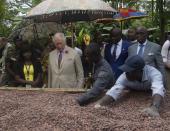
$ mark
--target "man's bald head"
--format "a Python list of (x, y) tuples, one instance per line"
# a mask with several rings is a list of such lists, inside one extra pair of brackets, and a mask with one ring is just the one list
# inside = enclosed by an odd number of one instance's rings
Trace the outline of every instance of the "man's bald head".
[(145, 43), (145, 41), (146, 41), (148, 36), (148, 32), (146, 28), (144, 27), (138, 27), (136, 31), (137, 37), (138, 42), (141, 44)]
[(122, 35), (122, 33), (121, 29), (117, 28), (113, 29), (112, 29), (110, 33), (110, 35), (114, 35), (112, 34), (116, 35), (114, 34), (118, 35)]
[(140, 26), (141, 27), (137, 27), (136, 31), (141, 31), (147, 33), (148, 33), (148, 31), (146, 27)]
[(117, 44), (121, 39), (122, 37), (122, 33), (121, 29), (117, 28), (113, 29), (112, 29), (110, 33), (111, 40), (113, 44)]
[(56, 47), (59, 51), (62, 51), (64, 48), (66, 44), (66, 39), (64, 34), (62, 33), (56, 33), (53, 38), (53, 41)]

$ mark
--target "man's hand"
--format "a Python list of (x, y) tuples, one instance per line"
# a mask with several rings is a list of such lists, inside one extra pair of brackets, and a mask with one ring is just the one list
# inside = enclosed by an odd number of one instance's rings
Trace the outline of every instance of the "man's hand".
[(84, 88), (86, 89), (90, 89), (92, 84), (92, 80), (93, 81), (91, 77), (87, 77), (89, 78), (85, 78)]
[(160, 117), (159, 111), (158, 108), (154, 107), (156, 106), (153, 106), (146, 108), (142, 110), (142, 114), (143, 113), (147, 114), (153, 117)]
[(94, 107), (97, 109), (100, 108), (104, 108), (108, 105), (112, 103), (114, 100), (111, 96), (106, 95), (100, 100), (99, 101)]
[(37, 82), (34, 81), (31, 83), (32, 87), (36, 87), (37, 86)]
[(105, 109), (106, 107), (105, 106), (101, 106), (98, 102), (94, 107), (96, 109)]
[(34, 81), (27, 81), (27, 84), (32, 85), (30, 86), (35, 87), (36, 86), (36, 82)]

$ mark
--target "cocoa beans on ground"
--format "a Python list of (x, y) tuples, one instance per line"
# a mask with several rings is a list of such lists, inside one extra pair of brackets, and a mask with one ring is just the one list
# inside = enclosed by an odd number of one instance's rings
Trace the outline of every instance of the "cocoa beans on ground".
[(93, 103), (85, 107), (81, 107), (77, 104), (75, 99), (82, 94), (66, 94), (46, 92), (17, 91), (0, 91), (0, 131), (114, 131), (163, 131), (170, 130), (170, 94), (165, 98), (164, 105), (160, 112), (161, 118), (153, 118), (141, 113), (142, 109), (150, 105), (151, 101), (151, 94), (142, 92), (142, 93), (137, 92), (127, 93), (124, 96), (124, 97), (117, 102), (104, 109), (95, 109)]

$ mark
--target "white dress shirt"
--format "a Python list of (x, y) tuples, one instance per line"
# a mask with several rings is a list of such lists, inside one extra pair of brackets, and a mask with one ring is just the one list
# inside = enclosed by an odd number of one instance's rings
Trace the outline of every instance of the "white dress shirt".
[[(116, 57), (116, 59), (118, 59), (121, 53), (122, 48), (122, 44), (123, 40), (121, 39), (117, 44)], [(115, 47), (115, 44), (113, 44), (111, 48), (111, 53), (112, 55)]]
[[(138, 42), (137, 55), (139, 51), (141, 47), (140, 45), (142, 45)], [(147, 43), (147, 39), (143, 44), (144, 45), (143, 49), (143, 53), (144, 53), (145, 47)]]
[(82, 54), (83, 54), (81, 49), (76, 47), (74, 47), (74, 49), (79, 55), (81, 58)]
[(126, 89), (141, 90), (152, 90), (152, 95), (158, 94), (164, 97), (165, 90), (164, 87), (162, 75), (157, 69), (151, 66), (147, 65), (146, 65), (143, 70), (143, 77), (141, 82), (137, 81), (129, 81), (127, 78), (125, 73), (122, 74), (118, 79), (115, 84), (106, 94), (112, 97), (113, 97), (114, 100), (117, 100), (123, 90), (123, 89), (128, 88)]
[(138, 43), (137, 40), (133, 40), (135, 41), (131, 41), (130, 40), (131, 44), (135, 44)]
[(161, 53), (163, 58), (163, 61), (166, 62), (170, 62), (170, 40), (166, 40), (168, 41), (165, 41), (164, 45), (163, 45)]

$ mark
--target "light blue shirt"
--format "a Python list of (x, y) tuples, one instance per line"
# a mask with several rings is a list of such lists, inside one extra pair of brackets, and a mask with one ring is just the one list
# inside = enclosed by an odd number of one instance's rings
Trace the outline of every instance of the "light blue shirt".
[[(145, 47), (147, 43), (147, 39), (144, 44), (143, 42), (144, 47), (143, 48), (143, 52), (144, 54)], [(140, 43), (138, 43), (137, 53), (137, 55), (139, 51), (141, 47), (140, 48)]]
[(162, 74), (155, 68), (151, 66), (147, 65), (146, 64), (143, 70), (143, 77), (141, 82), (137, 81), (129, 81), (127, 78), (125, 73), (122, 74), (118, 79), (115, 84), (106, 94), (114, 98), (114, 100), (117, 100), (120, 95), (125, 88), (137, 90), (152, 90), (152, 95), (158, 94), (164, 97), (165, 90), (164, 87)]

